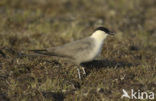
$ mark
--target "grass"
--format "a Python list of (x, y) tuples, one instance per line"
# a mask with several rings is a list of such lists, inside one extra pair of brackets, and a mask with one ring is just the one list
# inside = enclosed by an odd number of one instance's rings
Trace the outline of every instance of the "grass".
[[(114, 101), (118, 100), (129, 101), (127, 98), (121, 99), (122, 89), (127, 90), (129, 94), (131, 89), (145, 91), (151, 91), (156, 94), (156, 40), (156, 17), (155, 19), (156, 3), (154, 0), (132, 0), (128, 1), (122, 0), (115, 1), (111, 0), (94, 0), (90, 1), (68, 0), (53, 1), (49, 0), (46, 1), (42, 0), (36, 1), (38, 0), (1, 0), (0, 3), (0, 74), (0, 100), (3, 101), (74, 101), (72, 100), (81, 101)], [(94, 61), (85, 65), (87, 74), (82, 80), (78, 80), (77, 72), (75, 68), (69, 63), (57, 57), (20, 57), (20, 53), (28, 53), (27, 50), (32, 49), (40, 49), (59, 45), (88, 36), (92, 33), (93, 29), (98, 26), (104, 26), (118, 33), (113, 37), (108, 37), (104, 44), (102, 54)]]

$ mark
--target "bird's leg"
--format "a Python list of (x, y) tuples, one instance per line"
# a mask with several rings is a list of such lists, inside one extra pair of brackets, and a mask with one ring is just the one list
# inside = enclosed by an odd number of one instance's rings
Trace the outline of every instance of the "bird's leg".
[(80, 80), (81, 78), (80, 69), (78, 68), (77, 69), (78, 74)]
[(83, 74), (86, 75), (85, 68), (83, 67), (82, 66)]

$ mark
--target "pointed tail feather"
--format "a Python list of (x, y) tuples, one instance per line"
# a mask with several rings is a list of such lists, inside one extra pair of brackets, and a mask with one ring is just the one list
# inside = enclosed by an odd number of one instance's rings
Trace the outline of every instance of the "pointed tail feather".
[(48, 51), (46, 50), (29, 50), (29, 51), (39, 54), (45, 55), (49, 55)]
[(43, 52), (48, 51), (44, 49), (42, 50), (30, 50), (28, 51), (37, 52)]
[(35, 53), (31, 54), (21, 54), (21, 56), (29, 56), (33, 57), (40, 56), (47, 56), (47, 55)]
[(36, 54), (43, 56), (54, 56), (65, 57), (69, 57), (64, 55), (58, 54), (54, 51), (50, 50), (52, 51), (49, 51), (45, 49), (43, 50), (28, 50), (35, 53)]

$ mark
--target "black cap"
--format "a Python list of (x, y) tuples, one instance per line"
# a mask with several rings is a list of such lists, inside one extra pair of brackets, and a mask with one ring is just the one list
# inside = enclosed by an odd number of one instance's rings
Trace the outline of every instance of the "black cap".
[(105, 33), (113, 35), (114, 33), (108, 29), (104, 27), (99, 27), (95, 29), (95, 31), (100, 30), (105, 32)]

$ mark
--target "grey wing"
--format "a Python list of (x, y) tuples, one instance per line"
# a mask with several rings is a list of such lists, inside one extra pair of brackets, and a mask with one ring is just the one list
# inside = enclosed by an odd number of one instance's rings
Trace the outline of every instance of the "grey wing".
[(89, 38), (87, 38), (80, 40), (79, 40), (66, 44), (65, 45), (52, 48), (48, 48), (47, 50), (50, 54), (51, 51), (53, 55), (54, 54), (57, 56), (61, 56), (65, 57), (76, 58), (76, 56), (81, 54), (82, 55), (84, 53), (86, 53), (86, 51), (91, 49), (92, 47), (93, 49), (93, 42), (94, 40), (93, 39), (88, 37)]

